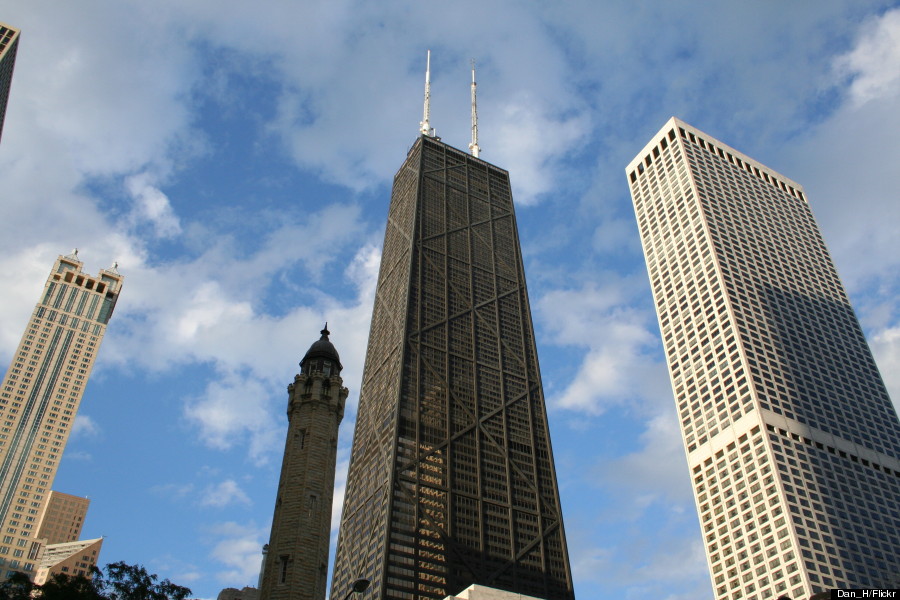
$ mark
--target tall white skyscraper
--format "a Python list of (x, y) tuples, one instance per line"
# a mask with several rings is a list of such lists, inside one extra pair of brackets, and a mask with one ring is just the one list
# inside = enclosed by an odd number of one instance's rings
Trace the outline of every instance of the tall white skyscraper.
[(658, 315), (716, 599), (762, 600), (784, 595), (797, 599), (831, 588), (897, 587), (900, 574), (900, 422), (813, 217), (801, 186), (673, 117), (626, 168)]
[(45, 540), (38, 536), (41, 516), (101, 342), (121, 289), (123, 277), (113, 267), (94, 276), (82, 272), (82, 263), (75, 253), (57, 259), (0, 387), (0, 581), (16, 570), (34, 576)]

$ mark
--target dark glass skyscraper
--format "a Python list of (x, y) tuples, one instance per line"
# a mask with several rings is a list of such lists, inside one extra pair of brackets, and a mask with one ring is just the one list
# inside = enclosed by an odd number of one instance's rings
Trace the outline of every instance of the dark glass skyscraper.
[(341, 600), (357, 577), (369, 578), (373, 585), (360, 598), (443, 599), (475, 583), (547, 599), (573, 599), (573, 589), (508, 173), (424, 134), (415, 142), (394, 181), (363, 380), (337, 551), (331, 597)]
[(2, 131), (14, 67), (18, 44), (19, 34), (18, 30), (0, 22), (0, 135), (2, 135)]

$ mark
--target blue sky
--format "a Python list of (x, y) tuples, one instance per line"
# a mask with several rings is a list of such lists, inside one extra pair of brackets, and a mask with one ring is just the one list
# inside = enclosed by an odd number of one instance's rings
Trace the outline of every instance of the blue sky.
[(262, 544), (267, 541), (285, 431), (286, 385), (326, 319), (345, 366), (344, 379), (351, 392), (340, 438), (336, 504), (341, 501), (392, 176), (415, 138), (421, 113), (425, 50), (432, 49), (432, 124), (445, 141), (464, 149), (469, 141), (469, 60), (477, 59), (481, 156), (511, 172), (578, 599), (712, 599), (688, 477), (623, 168), (672, 114), (803, 184), (894, 398), (900, 398), (900, 53), (900, 9), (895, 2), (852, 0), (797, 2), (696, 1), (422, 2), (174, 0), (54, 2), (0, 2), (0, 19), (23, 30), (0, 152), (0, 268), (5, 274), (0, 303), (0, 360), (7, 365), (55, 257), (77, 247), (90, 273), (118, 261), (126, 282), (53, 488), (93, 498), (83, 536), (107, 536), (100, 562), (136, 562), (211, 599), (225, 586), (255, 585)]

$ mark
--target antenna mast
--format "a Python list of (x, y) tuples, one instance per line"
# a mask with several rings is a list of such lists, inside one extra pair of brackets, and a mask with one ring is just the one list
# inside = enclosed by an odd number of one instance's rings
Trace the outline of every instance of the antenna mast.
[(476, 91), (475, 64), (474, 59), (472, 59), (472, 72), (471, 95), (471, 118), (472, 140), (469, 146), (471, 154), (475, 157), (479, 157), (480, 149), (478, 142), (477, 114)]
[(433, 136), (433, 130), (430, 126), (430, 50), (427, 50), (427, 61), (425, 82), (424, 103), (424, 113), (423, 120), (420, 124), (420, 133), (427, 136)]

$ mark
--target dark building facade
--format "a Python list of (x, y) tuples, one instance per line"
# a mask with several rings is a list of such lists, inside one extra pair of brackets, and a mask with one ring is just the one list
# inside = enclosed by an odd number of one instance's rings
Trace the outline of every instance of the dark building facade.
[(0, 22), (0, 137), (2, 137), (2, 131), (14, 67), (18, 44), (19, 36), (18, 30)]
[(327, 586), (327, 573), (338, 432), (348, 391), (342, 384), (339, 355), (329, 339), (327, 326), (300, 362), (301, 372), (288, 387), (289, 400), (287, 413), (289, 424), (270, 537), (265, 554), (260, 581), (260, 598), (267, 600), (324, 600)]
[(369, 340), (335, 564), (332, 598), (342, 600), (356, 578), (368, 578), (373, 586), (359, 598), (445, 599), (474, 583), (550, 600), (573, 598), (573, 589), (526, 286), (508, 173), (423, 134), (415, 143), (395, 177)]

